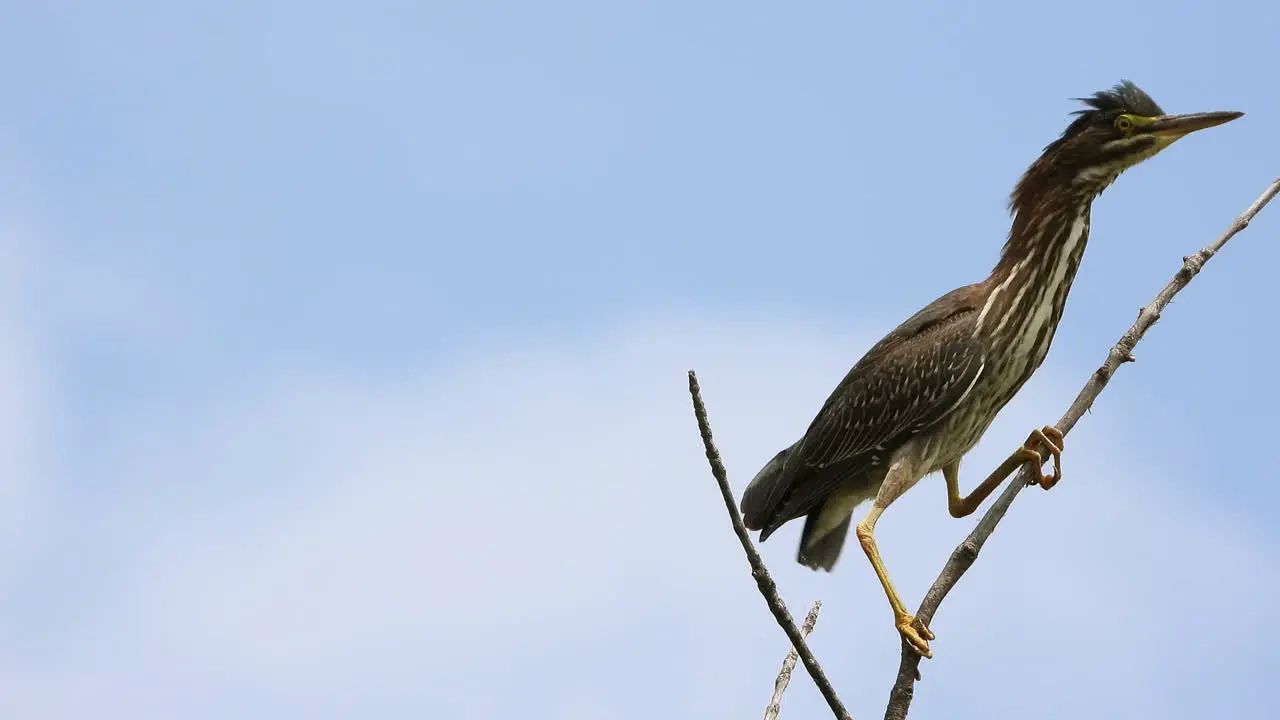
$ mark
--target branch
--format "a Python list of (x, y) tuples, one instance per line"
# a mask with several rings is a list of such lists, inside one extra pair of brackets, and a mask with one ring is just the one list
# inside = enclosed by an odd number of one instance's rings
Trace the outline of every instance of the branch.
[[(764, 720), (777, 720), (781, 707), (781, 701), (798, 658), (797, 652), (794, 647), (788, 651), (781, 669), (776, 679), (774, 691), (770, 702), (765, 711)], [(815, 601), (805, 620), (801, 630), (802, 637), (807, 637), (814, 628), (821, 605), (821, 601)]]
[[(1194, 255), (1184, 257), (1182, 266), (1170, 281), (1139, 314), (1136, 321), (1110, 350), (1104, 363), (1095, 371), (1056, 426), (1065, 436), (1091, 406), (1121, 365), (1135, 360), (1132, 351), (1148, 330), (1154, 325), (1170, 302), (1229, 240), (1248, 226), (1250, 222), (1280, 191), (1280, 179), (1277, 179), (1235, 220), (1217, 240)], [(1024, 466), (1016, 478), (999, 497), (973, 530), (953, 552), (937, 579), (926, 594), (915, 616), (927, 626), (945, 597), (974, 562), (979, 552), (1021, 490), (1033, 479), (1032, 468)], [(904, 643), (899, 672), (891, 692), (885, 716), (886, 720), (905, 720), (913, 696), (920, 658)]]
[(695, 414), (707, 457), (714, 476), (718, 484), (735, 532), (746, 554), (759, 590), (777, 621), (787, 635), (807, 670), (835, 716), (841, 720), (852, 720), (807, 644), (778, 593), (776, 586), (749, 536), (737, 507), (719, 452), (714, 443), (706, 411), (695, 372), (689, 371), (688, 378)]

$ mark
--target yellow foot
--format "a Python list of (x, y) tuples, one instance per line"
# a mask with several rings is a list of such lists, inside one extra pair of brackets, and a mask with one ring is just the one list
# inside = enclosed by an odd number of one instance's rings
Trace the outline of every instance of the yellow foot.
[[(1042, 429), (1033, 431), (1018, 452), (1027, 461), (1035, 464), (1036, 476), (1027, 484), (1039, 484), (1043, 489), (1048, 490), (1055, 486), (1062, 476), (1061, 469), (1061, 453), (1065, 447), (1063, 434), (1052, 426), (1046, 426)], [(1051, 457), (1054, 462), (1052, 475), (1044, 475), (1040, 473), (1041, 466)]]
[(921, 623), (917, 624), (915, 616), (909, 615), (904, 615), (897, 618), (896, 625), (898, 630), (908, 645), (918, 654), (926, 658), (931, 658), (932, 654), (927, 641), (935, 639), (935, 635)]

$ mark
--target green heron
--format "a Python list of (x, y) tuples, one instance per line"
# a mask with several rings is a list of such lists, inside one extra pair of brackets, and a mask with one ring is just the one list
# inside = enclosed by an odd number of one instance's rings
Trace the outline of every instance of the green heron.
[[(797, 560), (806, 567), (831, 571), (842, 549), (857, 505), (874, 499), (870, 512), (856, 525), (856, 535), (889, 599), (898, 631), (913, 650), (928, 658), (933, 633), (909, 614), (893, 586), (874, 540), (876, 522), (889, 505), (926, 475), (942, 470), (952, 517), (968, 516), (1022, 464), (1033, 463), (1040, 486), (1049, 490), (1061, 477), (1062, 434), (1052, 427), (1037, 430), (966, 497), (959, 494), (959, 463), (1046, 357), (1089, 237), (1091, 202), (1125, 170), (1153, 156), (1187, 134), (1236, 119), (1243, 114), (1229, 111), (1169, 116), (1138, 86), (1125, 81), (1081, 101), (1087, 105), (1020, 178), (1009, 199), (1012, 227), (994, 269), (985, 280), (948, 292), (909, 318), (871, 348), (837, 386), (799, 441), (775, 455), (750, 482), (740, 502), (745, 524), (764, 540), (786, 522), (805, 516)], [(1053, 474), (1043, 475), (1040, 467), (1052, 457)]]

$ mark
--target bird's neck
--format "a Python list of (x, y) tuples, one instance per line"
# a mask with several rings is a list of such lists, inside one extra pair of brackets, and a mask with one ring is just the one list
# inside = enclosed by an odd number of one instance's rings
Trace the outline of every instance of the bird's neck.
[[(1026, 198), (1013, 208), (1013, 220), (1009, 235), (988, 281), (1000, 284), (1030, 266), (1047, 267), (1066, 260), (1077, 246), (1082, 250), (1088, 238), (1089, 219), (1094, 193), (1082, 190), (1041, 198)], [(1083, 233), (1079, 232), (1079, 223), (1083, 223)]]
[(1029, 376), (1046, 355), (1088, 240), (1092, 195), (1060, 192), (1040, 197), (1024, 195), (1015, 210), (1011, 231), (998, 263), (984, 284), (984, 302), (977, 325), (988, 332), (996, 347), (1008, 348), (1011, 360), (1018, 366), (1014, 374)]

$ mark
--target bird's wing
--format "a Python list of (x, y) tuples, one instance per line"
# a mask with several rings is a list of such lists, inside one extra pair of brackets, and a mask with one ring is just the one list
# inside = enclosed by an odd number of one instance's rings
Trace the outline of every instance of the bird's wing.
[(839, 384), (800, 441), (780, 454), (758, 476), (761, 487), (751, 489), (754, 520), (768, 532), (790, 519), (806, 514), (850, 477), (884, 462), (902, 443), (946, 417), (971, 391), (984, 369), (983, 346), (972, 338), (977, 311), (970, 307), (946, 307), (946, 295), (903, 324), (869, 351)]
[(943, 419), (970, 391), (983, 370), (982, 348), (971, 336), (972, 317), (963, 315), (948, 320), (898, 344), (863, 367), (855, 367), (836, 389), (810, 427), (792, 460), (812, 469), (822, 469), (891, 449), (903, 440)]

